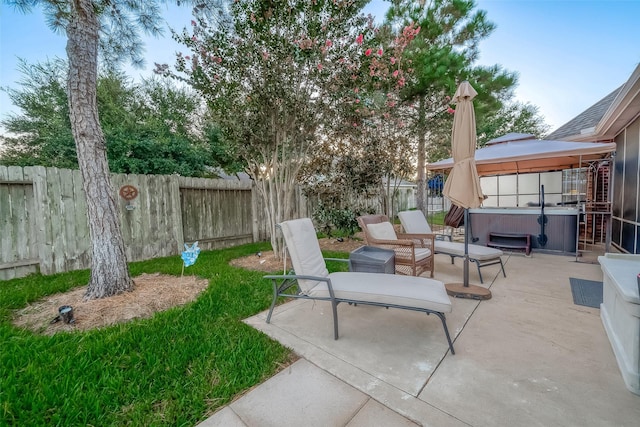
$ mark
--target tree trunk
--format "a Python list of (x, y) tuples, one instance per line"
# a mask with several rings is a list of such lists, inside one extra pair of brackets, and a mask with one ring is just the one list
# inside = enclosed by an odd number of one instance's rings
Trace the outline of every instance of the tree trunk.
[(425, 197), (426, 193), (426, 163), (425, 132), (426, 134), (425, 103), (424, 96), (420, 96), (418, 110), (418, 136), (417, 159), (417, 190), (416, 199), (417, 209), (421, 211), (426, 215), (427, 211), (426, 201)]
[(69, 70), (68, 83), (70, 118), (87, 204), (87, 211), (92, 247), (92, 264), (90, 281), (84, 298), (89, 299), (106, 297), (130, 290), (134, 287), (129, 274), (114, 192), (110, 180), (106, 151), (106, 143), (98, 118), (96, 94), (97, 82), (97, 63), (99, 32), (99, 23), (91, 1), (85, 0), (73, 0), (71, 19), (67, 28), (68, 43), (66, 48), (69, 61)]

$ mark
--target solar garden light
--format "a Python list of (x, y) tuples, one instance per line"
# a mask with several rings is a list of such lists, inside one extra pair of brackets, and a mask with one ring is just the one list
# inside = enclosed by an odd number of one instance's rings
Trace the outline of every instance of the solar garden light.
[(59, 310), (59, 317), (65, 324), (75, 323), (75, 320), (73, 316), (73, 308), (68, 305), (64, 305), (59, 307), (58, 312)]

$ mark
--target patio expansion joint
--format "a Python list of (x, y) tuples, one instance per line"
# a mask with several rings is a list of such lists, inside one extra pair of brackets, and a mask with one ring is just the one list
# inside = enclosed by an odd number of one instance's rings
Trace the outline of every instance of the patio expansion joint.
[[(360, 407), (355, 410), (351, 418), (347, 421), (345, 425), (348, 426), (358, 415), (367, 405), (371, 400), (376, 400), (371, 398), (371, 397), (367, 395), (368, 397), (360, 406)], [(336, 377), (338, 380), (342, 381), (341, 379)]]
[[(455, 349), (455, 344), (458, 340), (462, 333), (473, 316), (480, 306), (483, 300), (478, 300), (477, 303), (466, 318), (465, 322), (462, 325), (459, 329), (455, 331), (452, 338), (452, 342)], [(455, 355), (451, 354), (450, 350), (447, 350), (443, 357), (439, 361), (429, 376), (425, 380), (425, 381), (418, 391), (415, 397), (417, 398), (424, 390), (429, 383), (431, 379), (435, 374), (447, 356), (451, 357), (455, 357)], [(489, 286), (489, 287), (490, 288), (493, 284), (493, 280)]]
[[(389, 408), (412, 421), (422, 425), (422, 420), (414, 414), (412, 410), (403, 410), (398, 404), (394, 405), (390, 401), (409, 403), (412, 401), (428, 407), (465, 425), (471, 425), (454, 415), (419, 397), (422, 392), (446, 357), (456, 357), (447, 350), (421, 388), (414, 394), (404, 390), (370, 373), (338, 356), (334, 353), (320, 347), (297, 335), (285, 330), (278, 328), (284, 333), (288, 334), (306, 343), (316, 351), (329, 357), (329, 359), (322, 359), (316, 362), (317, 358), (305, 351), (296, 353), (299, 357), (303, 358), (309, 363), (323, 370), (340, 381), (354, 388), (363, 393), (371, 399)], [(374, 384), (374, 387), (368, 387), (356, 379), (357, 374), (361, 377), (374, 379), (366, 385)], [(343, 370), (345, 366), (352, 371), (346, 376)], [(478, 303), (471, 314), (477, 309)]]
[[(295, 352), (300, 357), (342, 382), (365, 394), (368, 398), (374, 400), (382, 405), (393, 408), (393, 411), (421, 425), (421, 418), (418, 414), (424, 413), (429, 407), (431, 411), (436, 411), (447, 417), (457, 418), (421, 398), (417, 395), (404, 390), (370, 373), (338, 356), (333, 352), (319, 346), (296, 334), (270, 323), (269, 327), (271, 332), (267, 334)], [(264, 321), (264, 316), (257, 315), (254, 319)], [(438, 367), (449, 352), (447, 351), (438, 363)], [(277, 332), (277, 338), (273, 333)]]
[[(365, 407), (369, 400), (373, 400), (417, 424), (422, 425), (424, 420), (422, 420), (414, 414), (412, 410), (405, 410), (397, 404), (393, 404), (393, 401), (400, 401), (410, 404), (411, 401), (417, 402), (421, 405), (426, 405), (432, 410), (436, 411), (447, 417), (452, 418), (464, 425), (473, 426), (458, 417), (419, 397), (421, 391), (416, 395), (403, 390), (385, 381), (375, 377), (380, 382), (375, 388), (371, 389), (364, 387), (353, 381), (348, 381), (341, 377), (329, 367), (325, 367), (306, 358), (304, 360), (323, 370), (337, 379), (354, 388), (368, 396), (368, 400), (355, 412), (353, 418)], [(389, 390), (381, 390), (388, 387), (398, 394), (394, 399), (385, 398), (382, 394), (388, 394)], [(372, 375), (352, 364), (343, 362), (366, 376), (374, 377)]]
[[(417, 398), (419, 393), (415, 395), (399, 388), (391, 383), (374, 375), (346, 360), (338, 355), (307, 340), (289, 332), (285, 331), (300, 340), (306, 343), (319, 353), (322, 353), (335, 360), (331, 361), (327, 360), (327, 363), (320, 364), (315, 362), (316, 358), (311, 359), (311, 352), (295, 353), (317, 367), (326, 371), (337, 379), (354, 387), (371, 397), (366, 387), (361, 387), (346, 381), (342, 378), (334, 367), (341, 363), (360, 374), (364, 377), (368, 377), (373, 379), (372, 383), (375, 383), (375, 387), (382, 385), (392, 388), (402, 393), (412, 397)], [(438, 365), (442, 362), (440, 361)]]

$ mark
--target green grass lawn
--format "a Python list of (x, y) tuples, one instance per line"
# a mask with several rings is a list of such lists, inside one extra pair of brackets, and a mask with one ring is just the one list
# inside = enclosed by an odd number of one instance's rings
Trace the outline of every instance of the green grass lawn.
[[(88, 332), (59, 333), (53, 336), (40, 335), (14, 327), (11, 323), (13, 312), (48, 295), (63, 292), (88, 283), (89, 271), (79, 271), (49, 276), (33, 275), (26, 278), (0, 282), (0, 425), (80, 425), (84, 426), (161, 425), (194, 426), (241, 393), (270, 377), (290, 361), (291, 351), (245, 324), (241, 320), (268, 308), (272, 294), (270, 282), (262, 278), (265, 273), (245, 270), (230, 266), (229, 260), (270, 248), (266, 242), (222, 250), (202, 252), (195, 265), (188, 268), (188, 273), (209, 279), (209, 286), (194, 302), (159, 313), (152, 317)], [(157, 272), (179, 276), (181, 269), (181, 259), (176, 256), (130, 264), (132, 276)], [(330, 257), (347, 257), (349, 254), (327, 253)], [(330, 268), (337, 269), (341, 263), (334, 263)]]
[(429, 224), (434, 225), (438, 225), (443, 226), (444, 224), (444, 219), (446, 215), (447, 212), (441, 211), (437, 212), (429, 212), (427, 220), (428, 220)]

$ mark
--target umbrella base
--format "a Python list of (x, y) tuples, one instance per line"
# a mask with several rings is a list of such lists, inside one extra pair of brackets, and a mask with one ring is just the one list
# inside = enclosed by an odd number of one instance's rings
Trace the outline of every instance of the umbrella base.
[(486, 300), (491, 299), (492, 295), (490, 290), (481, 286), (471, 285), (466, 286), (462, 283), (449, 283), (444, 285), (448, 295), (458, 298), (462, 298), (480, 300)]

